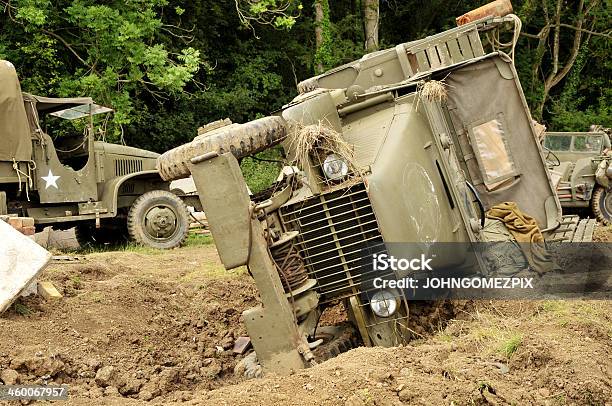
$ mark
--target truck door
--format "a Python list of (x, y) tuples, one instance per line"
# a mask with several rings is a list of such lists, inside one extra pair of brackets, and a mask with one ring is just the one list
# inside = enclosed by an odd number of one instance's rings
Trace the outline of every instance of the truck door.
[(453, 139), (458, 146), (455, 150), (458, 159), (467, 170), (467, 176), (479, 195), (486, 209), (504, 201), (515, 201), (522, 211), (534, 217), (542, 229), (551, 226), (560, 215), (561, 210), (532, 125), (532, 120), (514, 67), (508, 57), (493, 55), (452, 71), (444, 78), (448, 91), (447, 109)]
[[(36, 164), (35, 183), (41, 203), (70, 203), (92, 201), (98, 201), (98, 196), (95, 172), (96, 167), (93, 146), (93, 140), (91, 120), (87, 121), (91, 105), (85, 104), (75, 106), (67, 103), (63, 104), (66, 99), (51, 99), (28, 95), (24, 98), (33, 134), (33, 153)], [(80, 119), (81, 125), (74, 125), (70, 120)], [(50, 136), (47, 131), (54, 135), (55, 139)]]

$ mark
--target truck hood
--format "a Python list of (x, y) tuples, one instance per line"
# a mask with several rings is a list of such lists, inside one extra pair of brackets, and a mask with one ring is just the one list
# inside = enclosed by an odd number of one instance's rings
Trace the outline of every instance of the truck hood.
[(102, 150), (108, 153), (119, 155), (123, 155), (132, 157), (147, 158), (156, 159), (160, 154), (146, 150), (127, 146), (97, 141), (95, 143), (95, 150), (101, 151)]

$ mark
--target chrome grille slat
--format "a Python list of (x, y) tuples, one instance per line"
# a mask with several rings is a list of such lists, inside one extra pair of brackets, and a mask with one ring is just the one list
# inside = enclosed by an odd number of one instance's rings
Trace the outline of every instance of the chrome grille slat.
[[(365, 198), (342, 204), (337, 206), (333, 206), (334, 208), (347, 206), (352, 205), (356, 203), (367, 202), (363, 207), (370, 207), (370, 201), (366, 196)], [(317, 205), (307, 206), (295, 211), (292, 214), (298, 213), (318, 207), (323, 206), (323, 204), (315, 204)], [(304, 215), (305, 216), (296, 217), (296, 219), (290, 221), (295, 221), (320, 214), (320, 211), (316, 211), (316, 212)], [(292, 215), (288, 213), (284, 216), (289, 216)], [(317, 220), (321, 221), (322, 219)]]
[[(320, 206), (323, 206), (323, 203), (314, 204), (306, 207), (303, 202), (295, 204), (295, 206), (302, 206), (297, 209), (291, 212), (286, 212), (282, 215), (287, 216), (295, 216), (300, 218), (304, 218), (310, 216), (310, 215), (301, 216), (297, 215), (302, 211)], [(332, 203), (343, 198), (349, 197), (359, 193), (350, 193), (340, 197), (331, 199), (325, 202), (326, 204)], [(367, 201), (369, 202), (369, 198), (365, 197), (364, 199), (352, 201), (354, 202)], [(311, 215), (318, 214), (316, 213), (312, 213)], [(349, 204), (351, 203), (346, 203)]]
[(322, 296), (322, 303), (361, 293), (360, 283), (375, 276), (375, 271), (370, 268), (364, 269), (364, 249), (373, 249), (377, 252), (384, 251), (384, 244), (364, 183), (358, 183), (344, 189), (337, 189), (282, 208), (280, 212), (280, 217), (286, 229), (300, 231), (296, 243), (311, 278), (317, 281), (316, 289)]
[[(369, 241), (374, 240), (379, 238), (379, 236), (375, 236), (360, 241), (343, 246), (344, 247), (350, 247)], [(338, 251), (336, 250), (332, 249), (323, 252), (308, 256), (307, 258), (309, 259), (326, 254), (332, 253)], [(343, 254), (346, 256), (351, 254), (360, 252), (363, 249), (361, 248), (352, 252)], [(324, 260), (320, 260), (315, 262), (310, 265), (313, 265), (318, 264), (326, 261), (326, 259)]]
[[(309, 245), (309, 249), (313, 249), (330, 244), (333, 241), (327, 241), (323, 243), (311, 246), (309, 244), (316, 240), (324, 238), (326, 236), (320, 236), (313, 239), (295, 244), (299, 246), (302, 245)], [(364, 234), (373, 232), (378, 231), (378, 226), (375, 224), (376, 227), (365, 230)], [(356, 228), (361, 227), (359, 225), (342, 230), (342, 232), (349, 231)], [(349, 235), (338, 239), (343, 240), (351, 238), (354, 238), (354, 235)], [(366, 223), (370, 224), (376, 223), (375, 219)]]

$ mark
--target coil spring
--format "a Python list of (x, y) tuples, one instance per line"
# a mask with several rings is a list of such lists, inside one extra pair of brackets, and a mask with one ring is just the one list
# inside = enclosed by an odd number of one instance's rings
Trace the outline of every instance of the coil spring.
[(277, 246), (269, 248), (277, 268), (285, 292), (288, 293), (296, 289), (304, 283), (308, 279), (308, 275), (301, 257), (292, 240), (291, 240)]

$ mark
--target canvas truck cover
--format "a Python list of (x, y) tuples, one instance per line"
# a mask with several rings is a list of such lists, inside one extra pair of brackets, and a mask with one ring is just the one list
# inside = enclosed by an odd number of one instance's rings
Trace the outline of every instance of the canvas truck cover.
[(486, 207), (490, 207), (500, 202), (509, 201), (517, 202), (521, 209), (535, 218), (541, 226), (547, 226), (546, 200), (554, 199), (555, 191), (551, 183), (540, 150), (539, 142), (531, 124), (532, 119), (522, 93), (512, 61), (505, 57), (494, 55), (480, 61), (452, 71), (445, 80), (449, 88), (447, 104), (449, 111), (470, 176)]
[(31, 159), (32, 147), (30, 135), (30, 131), (23, 100), (19, 81), (14, 66), (8, 61), (0, 60), (0, 161), (28, 161)]

